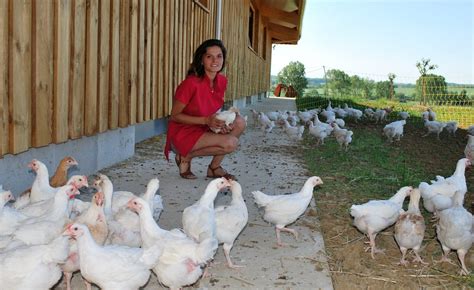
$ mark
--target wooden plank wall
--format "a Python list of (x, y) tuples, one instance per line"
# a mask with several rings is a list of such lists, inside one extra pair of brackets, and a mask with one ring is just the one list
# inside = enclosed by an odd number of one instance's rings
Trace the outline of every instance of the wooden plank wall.
[[(271, 40), (267, 38), (267, 48), (260, 47), (259, 51), (255, 51), (249, 47), (248, 32), (248, 21), (250, 0), (242, 1), (222, 1), (223, 6), (222, 25), (222, 39), (228, 50), (226, 73), (229, 81), (226, 96), (226, 101), (267, 91), (270, 85), (270, 71), (271, 59), (268, 57), (271, 52)], [(264, 37), (263, 29), (264, 24), (260, 18), (261, 24), (257, 32), (259, 41)], [(263, 49), (266, 49), (266, 53), (267, 59), (263, 59)], [(243, 1), (245, 5), (241, 5)]]
[[(194, 51), (202, 41), (215, 37), (215, 21), (217, 0), (209, 0), (206, 10), (191, 0), (0, 0), (0, 156), (23, 152), (33, 147), (39, 147), (92, 135), (106, 131), (168, 116), (172, 105), (172, 99), (176, 86), (185, 78)], [(228, 49), (227, 70), (229, 85), (226, 100), (243, 97), (265, 91), (269, 84), (269, 62), (247, 47), (248, 0), (236, 1), (223, 1), (223, 40)]]

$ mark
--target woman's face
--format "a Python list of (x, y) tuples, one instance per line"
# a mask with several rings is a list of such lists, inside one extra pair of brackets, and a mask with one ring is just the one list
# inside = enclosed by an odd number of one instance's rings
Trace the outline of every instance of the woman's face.
[(204, 68), (205, 71), (209, 73), (218, 73), (222, 68), (224, 59), (222, 51), (220, 47), (218, 46), (210, 46), (212, 47), (208, 47), (206, 52), (203, 56), (202, 61)]

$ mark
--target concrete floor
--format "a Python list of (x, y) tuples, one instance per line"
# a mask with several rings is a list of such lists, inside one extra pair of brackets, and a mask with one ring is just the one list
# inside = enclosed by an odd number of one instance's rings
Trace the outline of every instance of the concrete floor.
[[(211, 289), (333, 289), (326, 257), (323, 239), (320, 230), (315, 206), (311, 206), (302, 217), (289, 227), (298, 230), (300, 237), (297, 242), (290, 234), (282, 233), (282, 240), (290, 246), (282, 248), (277, 247), (274, 228), (262, 219), (262, 213), (254, 203), (251, 191), (258, 190), (272, 194), (280, 194), (299, 191), (303, 184), (309, 176), (301, 157), (300, 143), (287, 138), (282, 129), (278, 128), (265, 136), (259, 129), (254, 128), (249, 108), (253, 108), (259, 111), (286, 110), (295, 110), (295, 99), (275, 98), (267, 98), (241, 111), (250, 117), (248, 127), (241, 139), (240, 148), (224, 160), (223, 167), (236, 176), (243, 189), (243, 193), (249, 212), (249, 223), (235, 242), (231, 255), (234, 263), (247, 266), (239, 270), (227, 269), (221, 245), (215, 257), (215, 265), (210, 270), (212, 277), (202, 279), (188, 288)], [(125, 161), (99, 172), (110, 176), (116, 190), (128, 190), (138, 193), (144, 192), (145, 186), (151, 178), (157, 177), (161, 180), (159, 194), (163, 197), (164, 209), (158, 224), (164, 229), (181, 228), (182, 210), (199, 199), (210, 179), (204, 176), (211, 157), (197, 158), (192, 162), (192, 170), (198, 176), (198, 180), (185, 180), (179, 177), (177, 168), (174, 161), (166, 162), (163, 153), (165, 135), (137, 143), (135, 156)], [(165, 289), (152, 274), (149, 282), (144, 289)], [(215, 205), (225, 204), (230, 201), (230, 192), (219, 193)], [(73, 279), (74, 289), (85, 289), (78, 272)], [(66, 289), (61, 282), (55, 289)]]

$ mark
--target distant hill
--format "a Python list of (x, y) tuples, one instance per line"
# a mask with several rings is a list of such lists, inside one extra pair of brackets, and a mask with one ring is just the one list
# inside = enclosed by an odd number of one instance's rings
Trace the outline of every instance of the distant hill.
[[(308, 87), (319, 86), (317, 85), (325, 84), (325, 80), (322, 78), (307, 78), (308, 82)], [(276, 84), (276, 81), (277, 77), (273, 75), (271, 75), (271, 84), (274, 85)]]
[[(325, 79), (323, 78), (307, 78), (308, 82), (308, 87), (312, 87), (322, 85), (326, 84), (325, 83)], [(417, 86), (413, 83), (395, 83), (396, 87), (401, 88), (413, 88)], [(470, 88), (474, 88), (474, 85), (470, 84), (469, 84), (448, 83), (447, 82), (447, 86), (452, 86)], [(271, 84), (275, 86), (276, 82), (277, 76), (273, 75), (271, 75)]]

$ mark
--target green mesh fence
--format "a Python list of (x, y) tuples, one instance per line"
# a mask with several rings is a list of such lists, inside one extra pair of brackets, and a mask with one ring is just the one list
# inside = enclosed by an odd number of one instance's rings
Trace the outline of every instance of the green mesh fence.
[(362, 110), (369, 108), (375, 109), (380, 108), (391, 108), (392, 110), (388, 118), (389, 121), (400, 119), (397, 114), (402, 111), (409, 112), (411, 117), (406, 121), (423, 126), (423, 121), (420, 115), (430, 107), (436, 114), (437, 120), (443, 122), (454, 121), (458, 122), (458, 127), (466, 129), (470, 126), (474, 125), (474, 85), (450, 85), (440, 84), (437, 79), (430, 80), (427, 76), (420, 84), (419, 86), (395, 88), (395, 95), (391, 98), (385, 98), (375, 99), (356, 97), (348, 95), (346, 96), (336, 97), (331, 92), (320, 89), (317, 97), (306, 96), (304, 97), (297, 97), (296, 102), (298, 110), (318, 108), (326, 108), (330, 100), (333, 108), (346, 104), (350, 107)]

